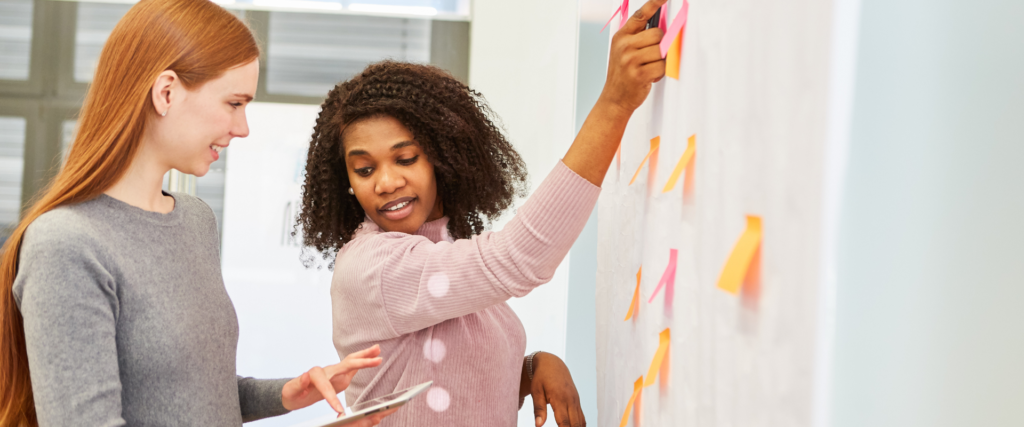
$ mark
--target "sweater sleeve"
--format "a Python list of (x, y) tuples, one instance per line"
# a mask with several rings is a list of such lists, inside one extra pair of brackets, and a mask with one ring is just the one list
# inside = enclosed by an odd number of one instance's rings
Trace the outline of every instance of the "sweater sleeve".
[(285, 414), (289, 412), (282, 404), (282, 387), (291, 379), (282, 379), (264, 380), (238, 376), (238, 391), (243, 422), (247, 422)]
[(470, 239), (434, 243), (424, 237), (398, 233), (383, 233), (373, 236), (366, 249), (349, 259), (359, 264), (344, 264), (350, 271), (361, 270), (379, 278), (381, 296), (388, 323), (395, 334), (402, 335), (481, 310), (510, 298), (524, 296), (536, 287), (549, 281), (585, 225), (596, 203), (600, 190), (560, 162), (502, 231), (485, 232)]
[(76, 233), (34, 223), (29, 229), (21, 249), (19, 270), (14, 283), (14, 292), (23, 320), (33, 393), (39, 426), (125, 426), (122, 414), (122, 385), (120, 381), (115, 329), (119, 313), (115, 279), (103, 266), (88, 239)]

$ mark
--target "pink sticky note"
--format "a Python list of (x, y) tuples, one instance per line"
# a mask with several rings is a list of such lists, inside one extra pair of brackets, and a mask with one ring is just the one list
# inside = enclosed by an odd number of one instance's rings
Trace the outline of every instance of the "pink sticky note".
[(672, 298), (674, 291), (674, 282), (676, 274), (677, 264), (677, 249), (670, 249), (669, 262), (657, 286), (649, 300), (649, 303), (653, 302), (660, 290), (664, 287), (666, 288), (666, 298)]
[(662, 6), (660, 16), (659, 23), (658, 27), (663, 31), (667, 31), (668, 27), (667, 25), (668, 3)]
[(604, 31), (615, 17), (617, 15), (621, 16), (619, 28), (621, 29), (625, 22), (628, 11), (628, 0), (623, 0), (623, 3), (615, 10), (610, 18), (602, 28), (600, 32)]
[(620, 8), (620, 17), (619, 30), (623, 27), (627, 21), (629, 12), (629, 0), (623, 0), (622, 4)]
[(683, 6), (672, 21), (668, 31), (664, 35), (660, 45), (661, 58), (665, 58), (672, 43), (675, 38), (681, 31), (687, 20), (689, 3), (684, 1)]
[(621, 5), (618, 7), (620, 8), (615, 10), (610, 18), (602, 28), (600, 32), (603, 32), (608, 26), (615, 17), (619, 14), (621, 9)]

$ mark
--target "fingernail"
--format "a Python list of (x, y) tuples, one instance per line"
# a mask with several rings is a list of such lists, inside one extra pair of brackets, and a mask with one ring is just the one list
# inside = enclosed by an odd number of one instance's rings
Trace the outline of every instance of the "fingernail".
[(536, 425), (539, 427), (542, 425), (542, 419), (539, 417), (537, 417), (536, 420)]

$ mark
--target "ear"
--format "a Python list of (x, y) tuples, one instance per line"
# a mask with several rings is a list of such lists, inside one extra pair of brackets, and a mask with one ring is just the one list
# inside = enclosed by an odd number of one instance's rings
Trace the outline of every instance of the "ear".
[(180, 81), (175, 72), (171, 70), (165, 70), (158, 75), (151, 89), (152, 101), (157, 115), (166, 114), (174, 101), (177, 101), (180, 97), (183, 88), (180, 83)]

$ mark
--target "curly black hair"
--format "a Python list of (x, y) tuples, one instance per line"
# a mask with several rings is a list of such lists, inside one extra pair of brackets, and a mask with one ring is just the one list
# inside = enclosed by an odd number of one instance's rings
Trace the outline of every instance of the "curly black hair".
[[(333, 267), (333, 255), (350, 240), (366, 216), (356, 198), (346, 193), (350, 186), (343, 151), (343, 129), (364, 118), (387, 116), (395, 118), (410, 131), (434, 167), (438, 193), (445, 215), (449, 217), (448, 232), (454, 238), (467, 238), (481, 232), (519, 197), (524, 196), (527, 188), (527, 174), (524, 162), (492, 119), (494, 115), (481, 94), (473, 90), (442, 69), (432, 66), (387, 60), (369, 65), (362, 73), (332, 89), (323, 103), (312, 136), (307, 158), (305, 182), (302, 188), (302, 203), (296, 226), (301, 229), (304, 246), (317, 250)], [(303, 259), (305, 265), (310, 266), (312, 259)]]

